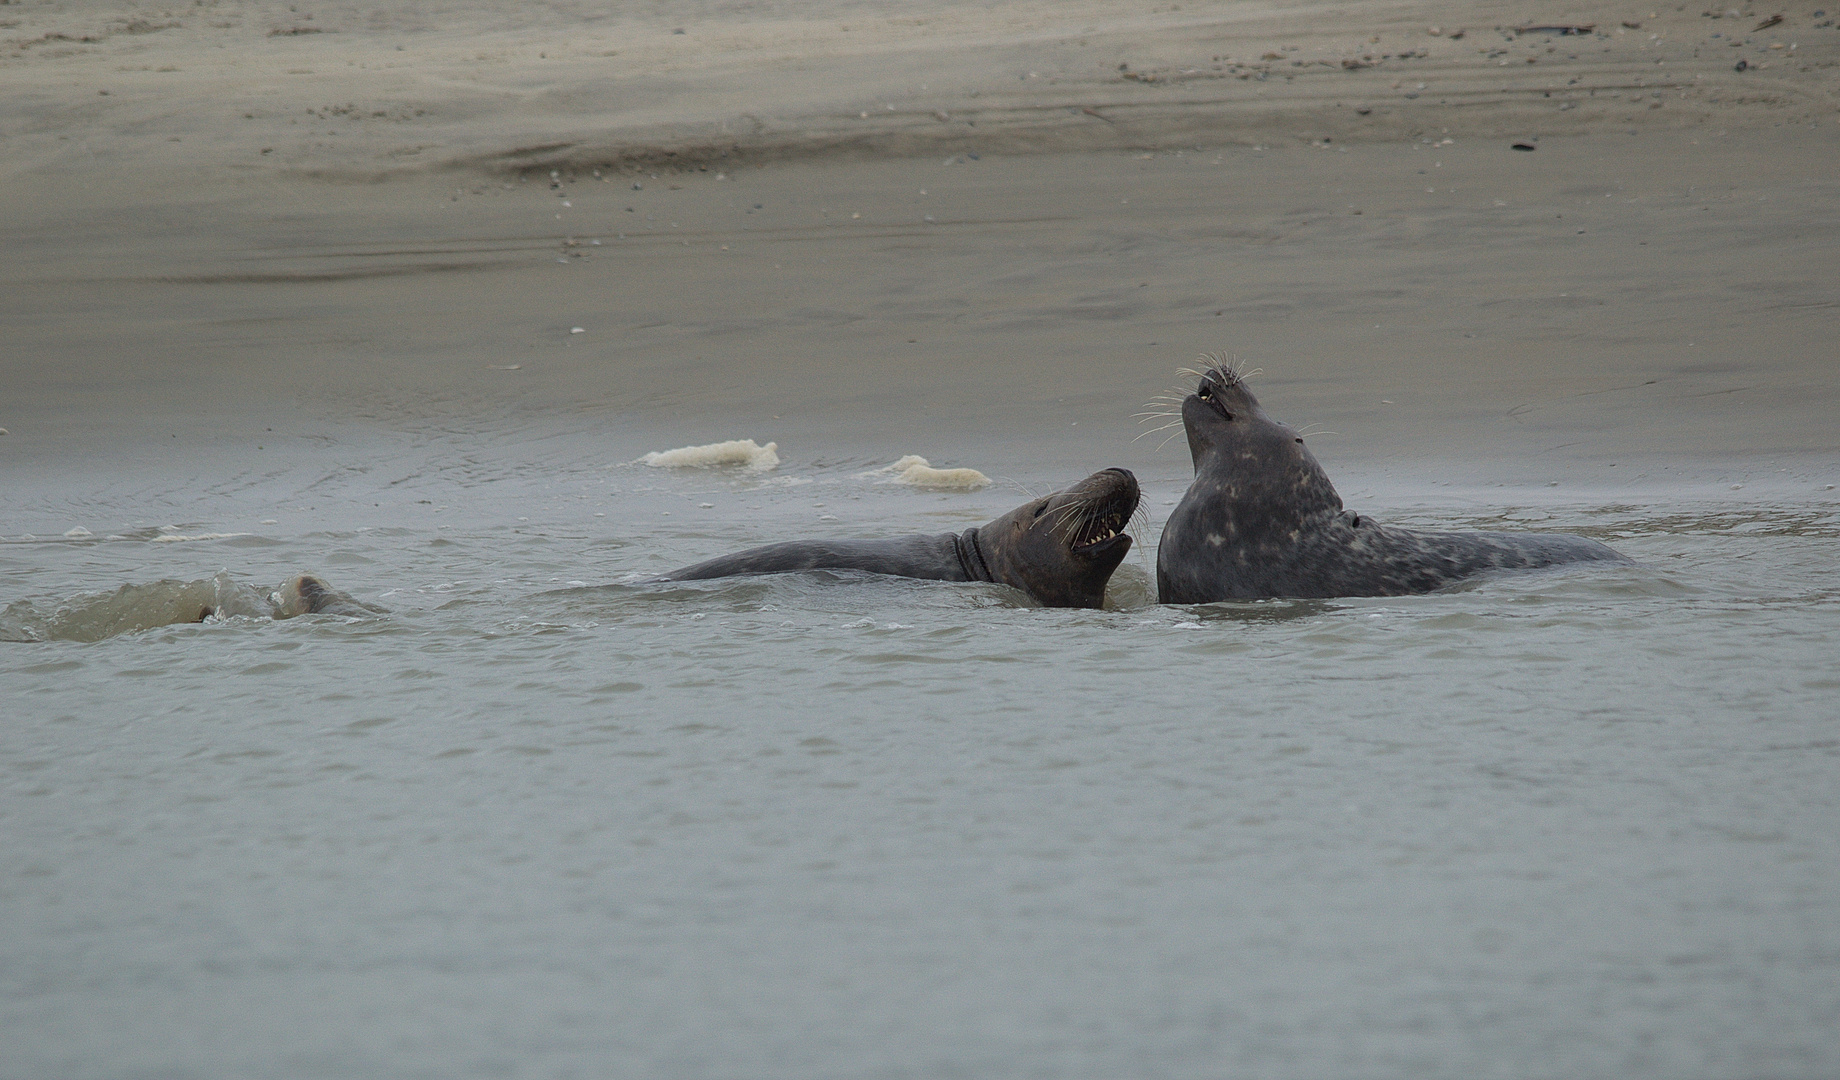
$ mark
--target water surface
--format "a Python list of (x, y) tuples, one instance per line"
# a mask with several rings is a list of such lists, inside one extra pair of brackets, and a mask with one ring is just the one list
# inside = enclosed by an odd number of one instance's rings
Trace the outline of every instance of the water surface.
[[(790, 462), (769, 476), (607, 466), (549, 451), (541, 481), (506, 466), (461, 475), (395, 454), (396, 474), (304, 482), (310, 468), (224, 490), (111, 493), (88, 505), (87, 536), (5, 537), (9, 636), (53, 633), (90, 586), (156, 582), (183, 564), (258, 592), (304, 568), (389, 612), (376, 618), (230, 616), (82, 642), (14, 642), (0, 647), (9, 716), (0, 739), (8, 849), (5, 998), (9, 1075), (839, 1076), (1819, 1075), (1832, 1066), (1837, 960), (1835, 642), (1840, 620), (1834, 506), (1539, 502), (1464, 513), (1426, 496), (1390, 519), (1424, 526), (1568, 528), (1606, 539), (1636, 563), (1490, 578), (1431, 597), (1159, 607), (1135, 552), (1104, 611), (1036, 610), (1007, 588), (830, 574), (652, 585), (629, 578), (762, 539), (963, 528), (1022, 500), (1020, 492), (935, 495), (874, 484), (857, 466)], [(1180, 475), (1148, 484), (1149, 507), (1178, 497)], [(416, 496), (378, 509), (386, 485)]]

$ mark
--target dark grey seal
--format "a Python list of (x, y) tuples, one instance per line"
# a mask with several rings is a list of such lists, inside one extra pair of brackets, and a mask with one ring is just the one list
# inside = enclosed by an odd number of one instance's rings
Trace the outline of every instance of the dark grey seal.
[(1140, 490), (1132, 472), (1114, 468), (1099, 472), (1064, 490), (1034, 500), (982, 526), (958, 534), (916, 535), (877, 540), (798, 540), (764, 546), (694, 564), (666, 574), (663, 580), (691, 580), (822, 569), (848, 569), (921, 579), (994, 582), (1018, 588), (1046, 607), (1102, 607), (1106, 584), (1129, 550), (1133, 539), (1123, 531), (1136, 508)]
[(1496, 533), (1428, 533), (1387, 526), (1344, 509), (1340, 497), (1297, 431), (1268, 417), (1234, 369), (1221, 364), (1201, 375), (1198, 389), (1183, 400), (1180, 412), (1197, 474), (1161, 533), (1157, 564), (1159, 601), (1182, 604), (1236, 599), (1406, 595), (1429, 592), (1483, 571), (1542, 567), (1578, 561), (1626, 560), (1597, 541), (1566, 534)]

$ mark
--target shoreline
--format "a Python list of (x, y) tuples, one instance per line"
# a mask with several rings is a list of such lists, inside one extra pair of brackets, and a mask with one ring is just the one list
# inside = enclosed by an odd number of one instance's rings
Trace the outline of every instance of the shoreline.
[[(438, 27), (344, 5), (314, 6), (316, 34), (282, 4), (225, 3), (135, 30), (133, 6), (4, 9), (0, 179), (7, 386), (0, 447), (9, 468), (62, 475), (123, 457), (223, 471), (282, 435), (398, 447), (451, 432), (603, 432), (609, 461), (668, 446), (754, 436), (809, 460), (911, 453), (1006, 473), (1067, 453), (1171, 476), (1129, 417), (1201, 351), (1226, 350), (1269, 372), (1255, 385), (1272, 410), (1343, 434), (1322, 448), (1376, 478), (1438, 460), (1475, 469), (1464, 484), (1582, 482), (1617, 462), (1683, 463), (1696, 483), (1758, 483), (1783, 466), (1818, 479), (1839, 470), (1827, 431), (1840, 396), (1830, 372), (1840, 129), (1761, 93), (1740, 103), (1720, 95), (1788, 79), (1799, 99), (1834, 94), (1840, 31), (1800, 13), (1758, 35), (1744, 17), (1620, 15), (1587, 35), (1495, 32), (1517, 19), (1504, 4), (1361, 4), (1319, 35), (1293, 32), (1315, 5), (1099, 14), (1101, 6), (947, 6), (921, 24), (818, 7), (756, 25), (718, 12), (676, 34), (669, 13), (589, 22), (545, 10), (520, 27), (485, 4), (459, 3)], [(643, 133), (721, 123), (742, 100), (784, 104), (739, 166), (645, 168)], [(1562, 110), (1554, 102), (1648, 70), (1692, 73), (1705, 93)], [(1481, 134), (1398, 135), (1441, 98), (1390, 83), (1410, 68), (1450, 103), (1463, 85), (1494, 105), (1447, 105)], [(1391, 108), (1330, 137), (1304, 123), (1314, 108), (1357, 114), (1355, 92), (1375, 82)], [(1741, 74), (1704, 42), (1735, 27), (1752, 40), (1727, 54), (1794, 54)], [(1235, 56), (1185, 77), (1183, 55)], [(969, 137), (1007, 152), (938, 152)], [(627, 63), (595, 93), (596, 62)], [(285, 74), (301, 56), (319, 57), (313, 77)], [(608, 34), (626, 41), (611, 59), (594, 53)], [(1074, 107), (1149, 117), (1121, 124)], [(1271, 139), (1244, 110), (1270, 109)], [(565, 128), (570, 146), (530, 151)], [(411, 165), (395, 151), (433, 139)]]
[(295, 182), (184, 191), (96, 182), (13, 220), (14, 263), (1, 274), (15, 346), (0, 366), (15, 394), (0, 449), (17, 469), (37, 460), (50, 470), (120, 454), (263, 444), (268, 429), (362, 439), (365, 428), (402, 434), (605, 429), (610, 461), (669, 446), (741, 437), (778, 440), (792, 456), (915, 452), (1013, 472), (1036, 452), (1058, 457), (1070, 436), (1112, 464), (1158, 468), (1131, 415), (1201, 351), (1226, 349), (1267, 372), (1254, 383), (1274, 413), (1339, 433), (1321, 452), (1379, 464), (1444, 459), (1502, 470), (1491, 482), (1530, 479), (1542, 454), (1564, 480), (1632, 459), (1697, 463), (1708, 477), (1773, 460), (1800, 470), (1837, 465), (1825, 432), (1839, 394), (1828, 371), (1828, 223), (1840, 215), (1840, 184), (1806, 178), (1840, 139), (1789, 148), (1753, 134), (1719, 139), (1580, 137), (1522, 155), (1496, 143), (990, 157), (953, 166), (931, 161), (802, 163), (616, 183), (589, 175), (455, 188), (429, 176), (354, 187)]

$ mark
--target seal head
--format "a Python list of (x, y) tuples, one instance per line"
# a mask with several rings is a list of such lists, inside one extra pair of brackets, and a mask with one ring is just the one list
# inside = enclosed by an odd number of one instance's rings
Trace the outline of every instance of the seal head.
[(1197, 389), (1183, 400), (1181, 414), (1195, 468), (1195, 478), (1164, 528), (1158, 551), (1158, 598), (1165, 603), (1202, 603), (1230, 599), (1400, 595), (1428, 592), (1485, 570), (1533, 568), (1577, 561), (1619, 560), (1623, 557), (1598, 542), (1563, 534), (1493, 533), (1424, 533), (1383, 526), (1367, 517), (1345, 511), (1339, 495), (1297, 431), (1267, 415), (1237, 372), (1222, 364), (1201, 375)]
[(966, 534), (986, 570), (980, 579), (1013, 585), (1046, 606), (1101, 608), (1107, 582), (1131, 549), (1132, 538), (1124, 531), (1140, 499), (1139, 485), (1131, 471), (1109, 467), (1068, 488), (1030, 502)]
[(286, 619), (305, 614), (327, 614), (360, 618), (384, 613), (383, 609), (357, 600), (325, 583), (322, 579), (310, 574), (301, 574), (288, 579), (269, 595), (275, 619)]

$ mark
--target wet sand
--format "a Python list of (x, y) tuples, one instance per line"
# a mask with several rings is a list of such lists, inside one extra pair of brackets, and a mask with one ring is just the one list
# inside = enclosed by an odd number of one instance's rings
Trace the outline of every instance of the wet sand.
[[(439, 17), (225, 4), (168, 18), (134, 6), (52, 5), (8, 14), (4, 300), (7, 458), (33, 472), (181, 447), (258, 459), (277, 440), (487, 422), (581, 431), (618, 460), (683, 442), (758, 436), (797, 454), (904, 452), (1005, 471), (1045, 455), (1182, 474), (1180, 445), (1154, 457), (1130, 415), (1201, 350), (1225, 351), (1265, 371), (1263, 396), (1280, 415), (1324, 429), (1318, 451), (1341, 476), (1415, 465), (1444, 482), (1542, 484), (1833, 482), (1835, 231), (1840, 218), (1840, 127), (1832, 104), (1840, 31), (1803, 12), (1756, 33), (1757, 20), (1683, 12), (1598, 19), (1594, 32), (1525, 31), (1496, 4), (1153, 10), (947, 7), (925, 21), (840, 7), (833, 18), (696, 12), (600, 20), (550, 7), (515, 27), (485, 6), (456, 6)], [(775, 102), (772, 124), (727, 134), (757, 99)]]

